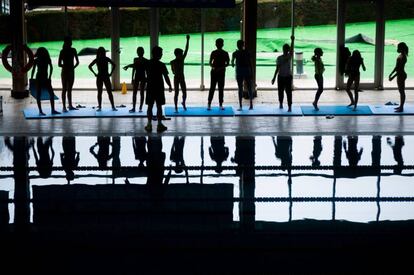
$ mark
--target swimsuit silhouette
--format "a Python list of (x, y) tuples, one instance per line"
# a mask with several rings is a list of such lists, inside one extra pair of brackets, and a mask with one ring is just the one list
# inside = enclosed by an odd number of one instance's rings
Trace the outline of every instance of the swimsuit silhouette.
[(252, 101), (253, 97), (252, 84), (252, 71), (253, 71), (252, 67), (250, 54), (244, 47), (244, 40), (237, 40), (237, 50), (232, 54), (232, 58), (231, 63), (232, 67), (236, 66), (236, 78), (238, 86), (239, 106), (239, 110), (243, 109), (242, 108), (243, 86), (244, 81), (247, 87), (250, 103), (250, 108), (248, 109), (253, 109), (253, 105)]
[(399, 106), (395, 108), (395, 112), (403, 112), (404, 110), (404, 106), (406, 97), (405, 92), (405, 82), (407, 78), (407, 74), (405, 71), (405, 65), (407, 62), (407, 58), (409, 50), (407, 45), (403, 42), (402, 42), (398, 44), (397, 51), (397, 52), (401, 54), (399, 55), (396, 61), (396, 65), (392, 72), (390, 73), (389, 77), (389, 81), (391, 81), (396, 77), (397, 77), (397, 81), (398, 89), (400, 96), (400, 104)]
[[(345, 73), (348, 77), (347, 85), (346, 87), (346, 91), (351, 101), (351, 103), (347, 106), (354, 106), (352, 110), (356, 110), (357, 108), (358, 101), (359, 95), (360, 73), (359, 68), (362, 66), (363, 71), (367, 71), (360, 53), (358, 50), (354, 50), (352, 54), (349, 58), (346, 65)], [(354, 98), (352, 97), (351, 88), (352, 84), (354, 84)]]
[(145, 94), (146, 80), (146, 72), (148, 64), (148, 59), (144, 58), (144, 49), (138, 46), (137, 51), (138, 58), (134, 58), (133, 64), (130, 64), (124, 67), (124, 70), (127, 70), (129, 68), (133, 68), (132, 74), (133, 96), (132, 108), (129, 112), (135, 112), (136, 103), (137, 99), (137, 93), (139, 88), (140, 94), (140, 99), (139, 112), (142, 112), (142, 109), (144, 101)]
[(185, 79), (184, 74), (184, 62), (188, 52), (190, 35), (186, 35), (186, 43), (184, 53), (183, 50), (178, 48), (174, 50), (174, 53), (176, 58), (170, 62), (171, 68), (174, 75), (174, 89), (175, 93), (174, 96), (175, 112), (178, 113), (178, 101), (179, 89), (181, 86), (182, 94), (182, 105), (184, 110), (186, 110), (186, 105), (187, 91)]

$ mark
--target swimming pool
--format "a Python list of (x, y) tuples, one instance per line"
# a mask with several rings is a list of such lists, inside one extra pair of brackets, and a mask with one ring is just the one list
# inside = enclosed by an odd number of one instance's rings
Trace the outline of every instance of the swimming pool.
[(413, 182), (414, 156), (409, 153), (414, 151), (414, 136), (359, 136), (215, 136), (174, 136), (162, 137), (158, 136), (54, 137), (0, 137), (0, 190), (7, 193), (8, 223), (14, 223), (18, 218), (15, 207), (16, 202), (26, 197), (26, 204), (17, 206), (26, 209), (22, 217), (29, 223), (36, 223), (36, 199), (34, 189), (50, 187), (63, 196), (69, 186), (89, 189), (90, 195), (108, 186), (174, 186), (180, 190), (174, 200), (184, 199), (204, 186), (225, 185), (226, 196), (218, 197), (214, 193), (206, 197), (196, 195), (195, 199), (226, 202), (230, 207), (231, 220), (236, 224), (246, 215), (253, 216), (255, 222), (287, 222), (306, 219), (321, 220), (344, 220), (352, 222), (365, 222), (390, 220), (399, 221), (414, 219), (414, 187)]

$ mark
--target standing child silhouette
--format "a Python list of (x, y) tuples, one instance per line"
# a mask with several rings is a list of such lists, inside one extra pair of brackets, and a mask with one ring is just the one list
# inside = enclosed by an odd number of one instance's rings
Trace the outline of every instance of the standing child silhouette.
[(250, 103), (250, 108), (248, 109), (253, 109), (253, 105), (252, 101), (253, 97), (252, 88), (252, 66), (249, 52), (244, 48), (244, 40), (237, 40), (237, 50), (232, 54), (232, 58), (231, 63), (232, 67), (236, 66), (236, 78), (238, 86), (239, 110), (242, 110), (243, 85), (245, 80), (247, 86)]
[(148, 82), (147, 87), (147, 91), (146, 104), (148, 105), (147, 112), (148, 122), (144, 129), (148, 132), (152, 132), (152, 111), (154, 103), (156, 104), (157, 108), (157, 117), (158, 123), (157, 128), (157, 132), (162, 132), (168, 129), (166, 126), (162, 124), (162, 107), (165, 103), (164, 84), (164, 78), (169, 88), (169, 92), (172, 92), (172, 88), (170, 80), (168, 75), (168, 71), (166, 65), (160, 61), (163, 55), (163, 51), (161, 47), (155, 46), (152, 50), (152, 59), (148, 62), (147, 73)]
[[(50, 55), (46, 48), (40, 47), (35, 54), (35, 58), (33, 67), (31, 75), (31, 79), (33, 79), (34, 74), (37, 69), (36, 78), (36, 99), (40, 115), (45, 115), (42, 110), (41, 103), (41, 92), (42, 88), (46, 88), (49, 94), (50, 101), (51, 107), (51, 114), (61, 114), (55, 110), (54, 97), (55, 96), (53, 90), (51, 83), (51, 76), (53, 71), (53, 67), (51, 61)], [(48, 72), (48, 67), (49, 69), (49, 75)]]
[(132, 76), (133, 94), (133, 100), (132, 109), (128, 112), (135, 112), (135, 108), (137, 99), (137, 93), (139, 88), (140, 92), (140, 99), (139, 112), (142, 112), (142, 108), (144, 100), (145, 95), (146, 75), (146, 68), (148, 63), (148, 59), (144, 58), (144, 51), (143, 47), (137, 47), (137, 53), (138, 57), (134, 59), (133, 64), (130, 64), (122, 68), (125, 70), (129, 68), (133, 68)]
[[(91, 72), (97, 77), (96, 82), (98, 93), (97, 97), (98, 99), (98, 106), (97, 111), (101, 111), (102, 107), (102, 99), (103, 85), (105, 85), (111, 105), (113, 111), (118, 111), (115, 107), (112, 92), (112, 88), (110, 78), (115, 68), (115, 64), (110, 58), (106, 57), (106, 52), (103, 47), (99, 47), (97, 51), (96, 59), (91, 62), (88, 67)], [(108, 64), (112, 64), (112, 69), (110, 73), (108, 73)], [(98, 72), (96, 73), (93, 69), (94, 64), (95, 66), (96, 64)]]
[(177, 108), (178, 102), (179, 88), (181, 85), (182, 95), (182, 100), (183, 98), (182, 105), (184, 110), (186, 110), (186, 101), (187, 95), (186, 84), (184, 74), (184, 61), (187, 55), (189, 46), (189, 41), (190, 37), (188, 34), (186, 37), (186, 43), (184, 53), (182, 49), (178, 48), (175, 49), (174, 52), (176, 58), (170, 62), (171, 68), (174, 75), (174, 89), (175, 93), (174, 96), (175, 112), (178, 113), (178, 106)]
[[(360, 73), (359, 69), (361, 66), (364, 71), (366, 70), (363, 60), (359, 51), (358, 50), (354, 50), (351, 56), (348, 60), (346, 66), (345, 72), (348, 76), (346, 91), (351, 101), (351, 103), (347, 106), (354, 106), (353, 108), (354, 112), (357, 108), (358, 100), (359, 96), (358, 95), (360, 80)], [(353, 83), (354, 83), (354, 97), (353, 99), (352, 94), (350, 90)]]
[(404, 108), (405, 98), (406, 100), (405, 89), (405, 82), (407, 78), (407, 75), (405, 71), (405, 65), (407, 62), (407, 58), (409, 50), (407, 45), (403, 42), (402, 42), (398, 44), (397, 48), (397, 52), (400, 53), (396, 61), (396, 65), (392, 72), (390, 73), (389, 77), (389, 81), (392, 81), (396, 76), (397, 78), (397, 82), (398, 88), (400, 95), (400, 104), (396, 109), (395, 107), (395, 112), (403, 112)]
[(63, 112), (67, 112), (66, 105), (66, 93), (68, 100), (69, 106), (69, 110), (77, 110), (72, 103), (72, 88), (74, 83), (75, 75), (75, 68), (79, 65), (79, 61), (77, 52), (75, 48), (72, 48), (72, 41), (71, 37), (64, 37), (64, 42), (63, 47), (60, 53), (58, 61), (58, 66), (62, 68), (61, 76), (62, 86), (62, 96)]
[(323, 82), (324, 82), (323, 78), (323, 74), (325, 70), (324, 65), (321, 58), (323, 56), (323, 52), (321, 48), (316, 48), (314, 51), (314, 55), (312, 58), (313, 63), (314, 61), (315, 67), (315, 74), (314, 76), (318, 86), (318, 89), (315, 95), (315, 98), (313, 103), (312, 103), (314, 107), (317, 112), (319, 110), (318, 106), (318, 102), (320, 97), (323, 92)]
[(211, 110), (211, 104), (214, 94), (217, 83), (218, 84), (219, 96), (219, 105), (221, 110), (224, 110), (223, 103), (225, 79), (225, 74), (226, 68), (229, 64), (230, 59), (228, 53), (223, 50), (224, 41), (221, 37), (216, 40), (216, 50), (212, 51), (209, 63), (211, 67), (211, 75), (210, 88), (208, 98), (208, 106), (207, 110)]

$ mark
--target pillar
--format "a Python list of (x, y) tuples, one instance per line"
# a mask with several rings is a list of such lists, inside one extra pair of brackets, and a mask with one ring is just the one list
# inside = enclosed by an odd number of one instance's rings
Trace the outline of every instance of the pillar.
[(251, 56), (251, 61), (253, 70), (252, 75), (252, 83), (254, 90), (254, 95), (256, 95), (256, 54), (257, 46), (256, 48), (257, 32), (257, 0), (244, 0), (243, 3), (243, 30), (242, 28), (243, 34), (243, 39), (245, 42), (245, 48), (250, 52)]
[(26, 82), (27, 75), (18, 73), (21, 67), (25, 66), (25, 53), (21, 50), (24, 43), (24, 26), (25, 28), (24, 19), (24, 5), (23, 0), (14, 0), (10, 2), (10, 23), (13, 29), (11, 32), (12, 34), (12, 65), (13, 69), (12, 80), (12, 85), (11, 96), (17, 99), (28, 97), (29, 93), (26, 86), (27, 80)]
[(152, 48), (159, 45), (159, 8), (150, 8), (150, 51), (152, 51)]
[(384, 73), (384, 57), (385, 35), (385, 9), (384, 0), (376, 0), (376, 31), (375, 54), (375, 63), (374, 78), (374, 82), (375, 88), (381, 90), (383, 89)]
[(336, 62), (336, 84), (335, 86), (337, 90), (345, 88), (344, 87), (344, 79), (343, 75), (340, 74), (340, 69), (339, 67), (341, 55), (340, 48), (341, 46), (345, 45), (345, 35), (346, 13), (346, 5), (345, 0), (337, 0), (337, 33)]
[(120, 80), (120, 16), (119, 7), (111, 7), (111, 58), (115, 64), (115, 70), (113, 71), (112, 78), (112, 83), (114, 90), (119, 90), (121, 89)]
[(201, 22), (200, 26), (201, 30), (200, 29), (201, 35), (201, 77), (200, 90), (205, 90), (204, 75), (204, 62), (205, 42), (204, 38), (205, 30), (206, 17), (205, 13), (205, 9), (201, 8)]

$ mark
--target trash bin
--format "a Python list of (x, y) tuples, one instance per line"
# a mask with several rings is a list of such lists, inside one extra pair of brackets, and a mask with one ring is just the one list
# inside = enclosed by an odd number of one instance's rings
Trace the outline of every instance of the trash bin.
[(304, 73), (303, 66), (303, 52), (295, 52), (296, 69), (296, 74), (301, 75)]

